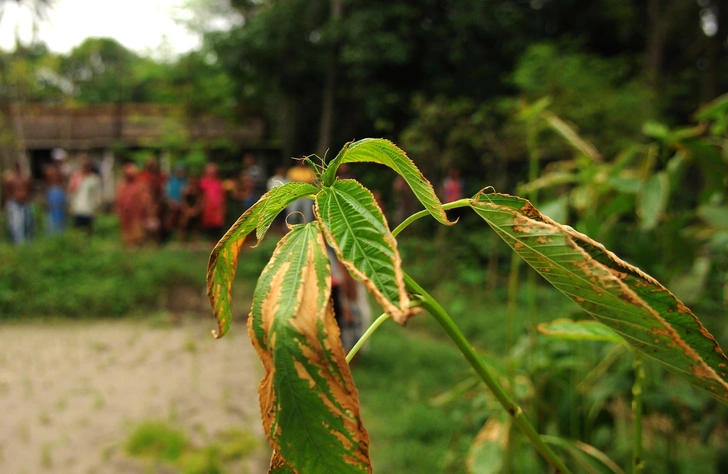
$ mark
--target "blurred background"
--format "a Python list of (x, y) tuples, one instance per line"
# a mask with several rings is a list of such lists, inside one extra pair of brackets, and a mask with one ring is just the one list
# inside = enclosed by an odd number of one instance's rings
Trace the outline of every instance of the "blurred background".
[[(665, 284), (690, 306), (724, 348), (728, 343), (728, 3), (721, 0), (419, 0), (178, 0), (107, 2), (84, 0), (0, 0), (0, 323), (0, 473), (179, 472), (189, 473), (266, 472), (269, 452), (258, 421), (257, 385), (262, 373), (243, 327), (257, 277), (286, 227), (280, 221), (262, 246), (243, 254), (235, 288), (237, 323), (225, 338), (213, 342), (204, 281), (207, 257), (217, 239), (264, 191), (288, 180), (313, 180), (291, 158), (314, 154), (331, 158), (347, 141), (371, 136), (390, 138), (408, 153), (445, 201), (468, 197), (485, 187), (530, 198), (548, 216), (589, 235)], [(475, 216), (462, 214), (458, 226), (445, 229), (421, 220), (400, 237), (405, 269), (437, 296), (543, 432), (557, 439), (578, 439), (602, 451), (626, 470), (631, 458), (632, 356), (611, 343), (550, 339), (537, 333), (536, 324), (561, 317), (586, 318), (567, 299), (541, 281)], [(422, 314), (405, 328), (384, 324), (354, 367), (376, 472), (448, 473), (547, 472), (535, 452), (515, 430), (494, 436), (502, 413), (434, 323)], [(728, 473), (727, 408), (647, 360), (644, 439), (647, 473)], [(360, 165), (340, 170), (371, 188), (392, 226), (420, 208), (401, 181), (384, 167)], [(574, 458), (568, 461), (586, 472), (612, 472), (601, 463), (582, 465)], [(574, 453), (562, 443), (559, 448), (566, 458)]]

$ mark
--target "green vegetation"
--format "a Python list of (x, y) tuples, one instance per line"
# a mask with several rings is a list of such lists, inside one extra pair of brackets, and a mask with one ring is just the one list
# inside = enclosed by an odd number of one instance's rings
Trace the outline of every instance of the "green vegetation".
[[(543, 215), (527, 199), (483, 190), (471, 198), (441, 204), (433, 188), (403, 151), (384, 139), (365, 139), (347, 144), (329, 163), (306, 159), (319, 178), (316, 186), (290, 182), (270, 191), (242, 215), (212, 251), (207, 277), (208, 295), (218, 322), (217, 338), (229, 331), (232, 315), (232, 285), (244, 241), (254, 230), (260, 243), (273, 217), (294, 201), (305, 196), (315, 202), (315, 222), (293, 226), (281, 240), (257, 282), (248, 332), (266, 371), (259, 388), (263, 426), (274, 452), (270, 472), (311, 471), (372, 472), (369, 435), (361, 419), (358, 394), (348, 365), (359, 344), (345, 357), (334, 318), (331, 297), (331, 270), (325, 245), (329, 245), (345, 268), (366, 287), (386, 313), (375, 325), (389, 317), (402, 325), (423, 308), (435, 319), (487, 388), (501, 412), (489, 418), (471, 446), (467, 464), (471, 472), (496, 472), (505, 466), (520, 466), (524, 456), (515, 456), (515, 434), (526, 439), (534, 451), (556, 472), (568, 473), (577, 467), (592, 472), (622, 472), (614, 460), (595, 446), (580, 440), (596, 426), (596, 418), (581, 420), (577, 411), (591, 405), (590, 415), (604, 409), (604, 399), (575, 403), (604, 372), (586, 378), (590, 383), (562, 398), (556, 389), (539, 390), (558, 370), (549, 366), (546, 380), (539, 380), (541, 366), (533, 364), (536, 350), (533, 331), (526, 339), (526, 346), (500, 362), (478, 353), (440, 303), (403, 270), (396, 237), (417, 219), (430, 216), (445, 226), (454, 226), (444, 211), (470, 207), (518, 255), (551, 284), (597, 321), (586, 323), (559, 318), (537, 329), (547, 336), (590, 344), (607, 342), (632, 352), (632, 473), (645, 471), (643, 423), (645, 376), (642, 360), (645, 354), (676, 375), (722, 402), (728, 402), (728, 358), (700, 320), (659, 282), (623, 260), (592, 239)], [(391, 231), (374, 196), (356, 180), (336, 178), (337, 169), (346, 163), (374, 162), (389, 167), (402, 177), (425, 209), (412, 215)], [(548, 114), (545, 119), (585, 157), (600, 161), (593, 147), (558, 118)], [(664, 208), (643, 202), (655, 200), (648, 189), (637, 202), (644, 207), (640, 218), (654, 226)], [(447, 422), (439, 419), (430, 428), (423, 411), (414, 433), (426, 442), (436, 431), (447, 431)], [(530, 277), (527, 286), (531, 332), (536, 327), (536, 283)], [(510, 307), (517, 297), (518, 266), (512, 267), (508, 298)], [(514, 314), (508, 309), (505, 340), (513, 342)], [(565, 419), (552, 418), (564, 400), (569, 404)], [(536, 158), (534, 135), (530, 135), (529, 147)], [(619, 359), (613, 348), (607, 366)], [(541, 411), (552, 399), (556, 405), (549, 411)], [(524, 407), (535, 405), (529, 420)], [(470, 302), (467, 308), (475, 313), (479, 307)], [(555, 434), (539, 434), (556, 427)], [(556, 424), (544, 423), (543, 418), (551, 418)]]
[[(17, 247), (0, 244), (0, 317), (0, 321), (54, 316), (77, 317), (113, 317), (144, 313), (154, 310), (202, 311), (201, 300), (203, 293), (207, 251), (190, 251), (171, 246), (130, 251), (122, 248), (117, 237), (117, 221), (112, 218), (104, 218), (96, 236), (90, 240), (80, 235), (73, 233), (55, 238), (41, 238), (32, 245)], [(261, 252), (256, 252), (241, 269), (241, 278), (249, 278), (259, 273), (272, 249), (270, 245), (264, 245)], [(244, 286), (238, 296), (245, 299), (247, 291)]]
[(257, 438), (249, 432), (238, 430), (228, 430), (217, 435), (212, 443), (202, 446), (196, 446), (189, 441), (185, 433), (178, 428), (161, 421), (149, 421), (141, 424), (132, 432), (126, 444), (126, 452), (132, 456), (142, 458), (153, 464), (152, 469), (160, 463), (174, 466), (182, 474), (223, 474), (231, 472), (228, 468), (229, 464), (247, 457), (257, 449), (258, 445)]

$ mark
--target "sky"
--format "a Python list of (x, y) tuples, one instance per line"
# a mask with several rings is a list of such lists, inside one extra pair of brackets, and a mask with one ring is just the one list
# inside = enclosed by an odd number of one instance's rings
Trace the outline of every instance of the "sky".
[[(47, 44), (50, 50), (59, 53), (66, 53), (89, 37), (105, 36), (114, 38), (127, 48), (139, 53), (157, 57), (183, 53), (200, 47), (200, 35), (189, 31), (185, 26), (174, 21), (174, 16), (180, 17), (179, 9), (186, 0), (55, 0), (55, 4), (47, 14), (47, 19), (41, 21), (38, 30), (38, 38)], [(32, 37), (32, 17), (27, 7), (17, 6), (15, 2), (5, 2), (4, 13), (0, 22), (0, 49), (13, 50), (15, 31), (19, 33), (21, 40), (27, 43)]]

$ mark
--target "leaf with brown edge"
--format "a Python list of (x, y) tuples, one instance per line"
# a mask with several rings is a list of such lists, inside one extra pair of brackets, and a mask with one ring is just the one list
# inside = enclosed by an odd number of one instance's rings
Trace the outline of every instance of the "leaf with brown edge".
[(334, 183), (336, 171), (341, 164), (359, 162), (369, 162), (381, 164), (390, 168), (400, 175), (408, 184), (417, 198), (431, 215), (439, 222), (446, 225), (451, 225), (455, 222), (449, 220), (431, 184), (422, 174), (406, 153), (389, 140), (383, 139), (367, 138), (351, 143), (347, 143), (329, 165), (324, 175), (324, 181), (328, 187)]
[(390, 231), (385, 218), (371, 193), (356, 180), (337, 180), (331, 187), (324, 187), (316, 197), (315, 212), (329, 243), (334, 249), (339, 259), (354, 277), (362, 282), (392, 318), (400, 324), (404, 324), (411, 314), (409, 297), (405, 289), (397, 243)]
[(295, 473), (371, 473), (368, 450), (369, 438), (361, 420), (357, 393), (341, 342), (331, 303), (331, 276), (328, 256), (322, 234), (315, 223), (295, 226), (279, 243), (271, 259), (259, 278), (254, 294), (254, 303), (248, 322), (249, 335), (265, 369), (265, 375), (258, 388), (264, 430), (273, 448), (280, 456), (275, 472), (287, 472), (279, 462), (284, 462)]
[(297, 474), (283, 459), (277, 452), (274, 452), (272, 456), (271, 462), (269, 470), (269, 474)]
[(270, 224), (278, 214), (293, 202), (303, 197), (317, 192), (318, 188), (306, 183), (288, 183), (273, 189), (261, 197), (259, 201), (246, 211), (233, 225), (216, 245), (212, 251), (209, 259), (207, 273), (207, 295), (218, 323), (218, 330), (212, 333), (217, 338), (221, 337), (228, 331), (232, 318), (232, 302), (231, 291), (237, 266), (240, 251), (248, 235), (257, 229), (259, 243), (262, 239)]
[(543, 215), (525, 199), (506, 195), (480, 193), (471, 202), (471, 206), (496, 232), (513, 249), (549, 282), (596, 319), (616, 332), (634, 348), (655, 359), (694, 385), (707, 391), (722, 402), (728, 402), (728, 359), (714, 338), (688, 308), (656, 280), (618, 257), (590, 238)]

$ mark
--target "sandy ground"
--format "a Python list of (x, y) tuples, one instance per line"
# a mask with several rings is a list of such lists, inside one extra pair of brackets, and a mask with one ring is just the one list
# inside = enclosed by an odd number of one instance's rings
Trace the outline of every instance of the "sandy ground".
[(134, 428), (144, 421), (165, 420), (182, 428), (193, 442), (204, 443), (216, 433), (232, 428), (249, 430), (261, 439), (257, 453), (244, 460), (242, 470), (254, 474), (267, 472), (269, 453), (260, 426), (256, 389), (262, 370), (242, 324), (233, 327), (230, 333), (216, 342), (210, 334), (214, 321), (208, 319), (158, 327), (140, 321), (65, 322), (0, 325), (0, 473), (14, 474), (59, 473), (150, 473), (149, 465), (126, 454), (124, 446)]

